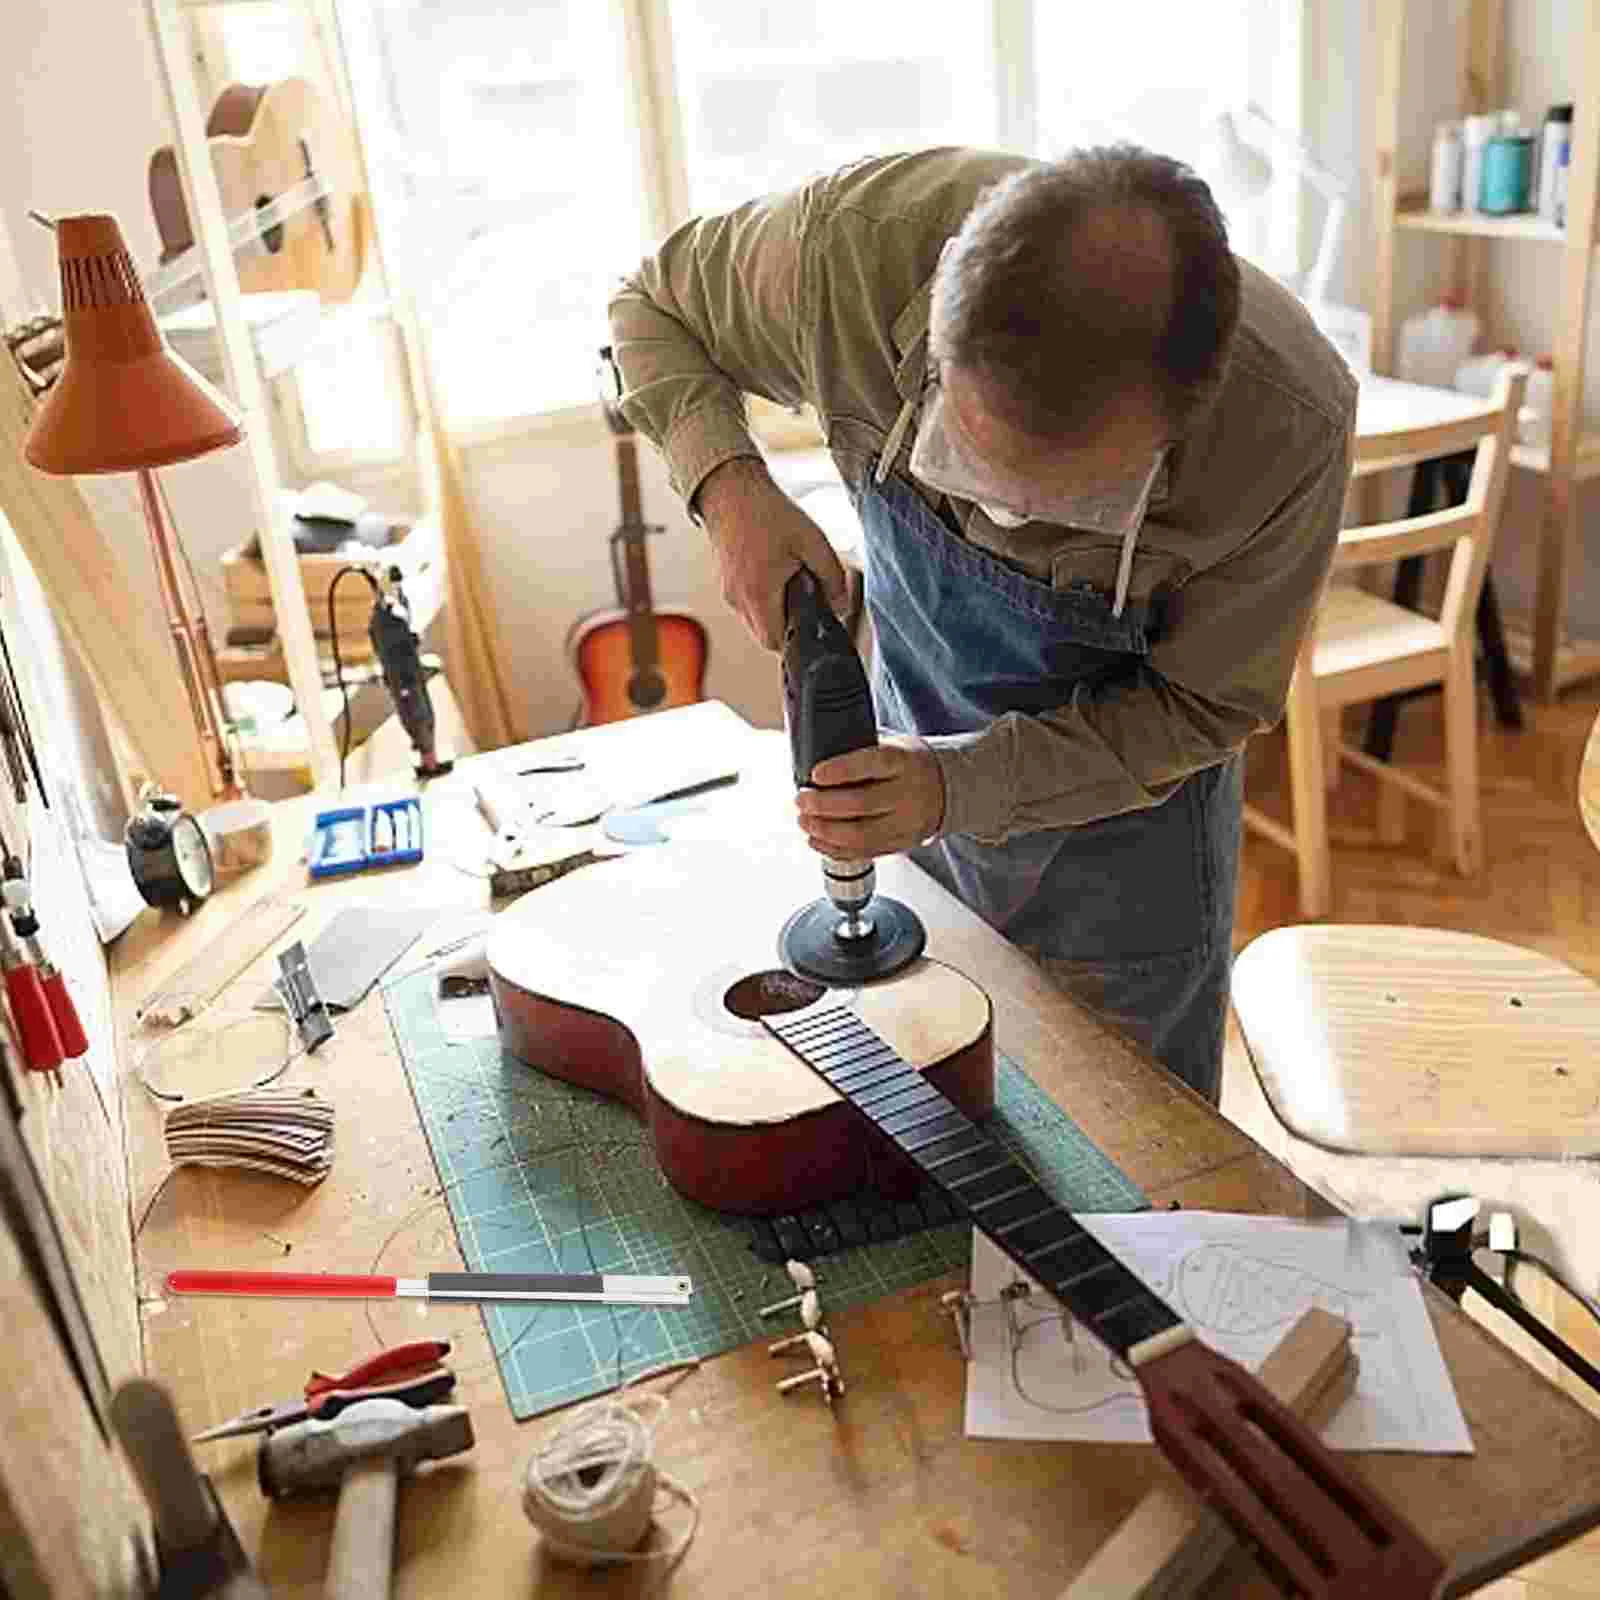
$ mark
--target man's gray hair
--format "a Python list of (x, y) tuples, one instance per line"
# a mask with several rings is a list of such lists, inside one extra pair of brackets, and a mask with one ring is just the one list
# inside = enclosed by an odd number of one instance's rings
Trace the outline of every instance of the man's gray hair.
[(1020, 171), (985, 192), (945, 251), (934, 281), (931, 353), (982, 377), (1008, 420), (1029, 434), (1049, 440), (1090, 436), (1111, 412), (1132, 402), (1147, 405), (1173, 438), (1182, 434), (1213, 399), (1223, 378), (1240, 311), (1240, 274), (1220, 211), (1207, 185), (1182, 162), (1129, 145), (1082, 149), (1061, 160)]

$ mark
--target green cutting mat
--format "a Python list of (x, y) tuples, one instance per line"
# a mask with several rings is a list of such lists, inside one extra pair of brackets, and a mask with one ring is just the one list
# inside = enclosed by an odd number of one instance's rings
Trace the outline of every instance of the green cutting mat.
[[(794, 1317), (760, 1320), (757, 1309), (792, 1292), (784, 1272), (755, 1258), (744, 1223), (689, 1201), (665, 1183), (634, 1114), (610, 1100), (536, 1072), (501, 1050), (495, 1037), (452, 1038), (441, 1024), (434, 975), (424, 970), (384, 987), (385, 1003), (468, 1269), (481, 1271), (688, 1273), (696, 1288), (689, 1308), (487, 1307), (483, 1311), (513, 1414), (520, 1420), (606, 1390), (650, 1367), (688, 1357), (708, 1357), (751, 1341), (795, 1331)], [(997, 1110), (989, 1129), (1020, 1155), (1057, 1199), (1078, 1212), (1143, 1210), (1147, 1199), (1011, 1061), (999, 1058)], [(970, 1225), (961, 1222), (831, 1255), (817, 1267), (827, 1309), (837, 1311), (969, 1265)]]

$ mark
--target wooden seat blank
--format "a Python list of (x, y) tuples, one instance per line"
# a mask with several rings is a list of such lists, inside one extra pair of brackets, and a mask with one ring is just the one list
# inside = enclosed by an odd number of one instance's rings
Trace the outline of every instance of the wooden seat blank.
[(1553, 958), (1484, 937), (1440, 930), (1377, 926), (1305, 926), (1275, 929), (1257, 938), (1236, 958), (1231, 997), (1259, 1082), (1277, 1117), (1294, 1136), (1332, 1150), (1372, 1155), (1487, 1156), (1554, 1158), (1600, 1156), (1600, 985)]

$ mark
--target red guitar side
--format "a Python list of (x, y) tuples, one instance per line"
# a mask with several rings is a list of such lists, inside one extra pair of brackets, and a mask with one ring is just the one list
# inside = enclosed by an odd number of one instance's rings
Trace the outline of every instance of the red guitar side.
[(654, 530), (643, 521), (635, 435), (616, 401), (620, 383), (608, 348), (602, 352), (603, 407), (614, 436), (622, 518), (611, 540), (611, 554), (618, 605), (580, 619), (568, 633), (567, 651), (583, 693), (575, 726), (597, 725), (702, 700), (710, 645), (704, 626), (690, 611), (654, 607), (645, 538)]

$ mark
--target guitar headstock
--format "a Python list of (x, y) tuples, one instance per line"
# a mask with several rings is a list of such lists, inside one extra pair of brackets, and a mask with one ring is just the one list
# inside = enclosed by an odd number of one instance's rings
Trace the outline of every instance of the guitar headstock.
[(1309, 1600), (1366, 1600), (1373, 1596), (1426, 1600), (1435, 1594), (1447, 1568), (1416, 1531), (1254, 1376), (1237, 1364), (1192, 1338), (1135, 1366), (1157, 1443), (1192, 1490), (1217, 1510), (1284, 1593)]
[(605, 419), (612, 433), (619, 438), (631, 437), (635, 431), (622, 411), (621, 401), (623, 389), (622, 376), (611, 345), (600, 347), (596, 372), (598, 393)]

